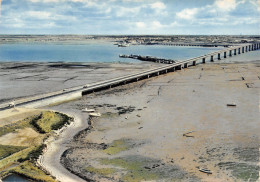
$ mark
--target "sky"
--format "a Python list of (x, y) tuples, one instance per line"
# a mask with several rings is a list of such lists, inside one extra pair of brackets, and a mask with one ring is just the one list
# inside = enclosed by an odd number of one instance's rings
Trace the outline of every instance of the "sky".
[(260, 0), (0, 0), (0, 34), (77, 34), (100, 35), (127, 35), (131, 34), (138, 35), (150, 34), (161, 35), (260, 35)]

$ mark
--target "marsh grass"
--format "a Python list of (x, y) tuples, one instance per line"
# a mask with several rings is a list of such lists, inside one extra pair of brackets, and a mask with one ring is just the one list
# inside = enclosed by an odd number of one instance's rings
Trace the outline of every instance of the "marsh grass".
[(151, 180), (156, 180), (158, 179), (158, 175), (155, 173), (143, 168), (144, 164), (143, 162), (139, 161), (128, 161), (121, 158), (116, 158), (112, 159), (102, 159), (100, 160), (101, 164), (108, 165), (112, 165), (124, 168), (127, 172), (123, 177), (122, 180), (124, 181), (131, 182), (135, 182)]
[[(45, 181), (51, 182), (56, 180), (48, 174), (39, 168), (34, 164), (39, 157), (42, 153), (45, 147), (43, 143), (44, 138), (46, 138), (50, 135), (52, 130), (56, 130), (62, 128), (66, 124), (70, 123), (73, 119), (66, 115), (56, 112), (49, 111), (45, 111), (40, 114), (32, 116), (18, 122), (7, 125), (0, 127), (0, 136), (6, 135), (6, 134), (20, 131), (21, 129), (30, 128), (35, 130), (39, 133), (42, 133), (36, 143), (31, 143), (30, 147), (24, 147), (12, 146), (11, 143), (7, 145), (0, 145), (0, 172), (1, 170), (0, 177), (2, 177), (14, 173), (36, 181)], [(32, 141), (31, 140), (30, 135), (28, 135), (28, 142)]]
[(36, 148), (37, 147), (34, 146), (30, 147), (15, 153), (1, 160), (0, 161), (0, 170), (2, 170), (6, 168), (6, 167), (11, 165), (17, 162), (21, 159), (23, 159), (27, 157), (29, 153), (30, 152)]
[(14, 153), (18, 152), (26, 148), (26, 147), (19, 146), (5, 145), (0, 145), (0, 160), (2, 160), (2, 159), (7, 157), (13, 154)]
[(30, 123), (32, 119), (33, 119), (38, 116), (32, 116), (30, 117), (29, 117), (23, 120), (19, 121), (18, 122), (9, 124), (2, 127), (0, 127), (0, 136), (2, 136), (8, 133), (15, 132), (16, 132), (17, 129), (22, 129), (27, 127), (31, 127)]
[(104, 176), (108, 177), (116, 172), (116, 170), (112, 168), (98, 168), (90, 167), (86, 167), (85, 170), (91, 173), (93, 173)]
[(48, 133), (52, 131), (53, 130), (57, 130), (59, 129), (66, 124), (70, 123), (71, 119), (71, 118), (66, 115), (60, 113), (49, 111), (43, 111), (39, 116), (39, 117), (34, 118), (31, 122), (32, 125), (36, 128), (39, 133)]
[(32, 163), (28, 161), (22, 162), (19, 166), (15, 167), (9, 171), (12, 173), (20, 175), (38, 182), (53, 182), (57, 181), (50, 176), (44, 172)]
[(120, 140), (116, 140), (112, 142), (113, 143), (109, 145), (107, 149), (106, 147), (105, 151), (104, 149), (103, 152), (110, 155), (114, 155), (120, 153), (121, 151), (125, 151), (129, 149), (129, 145), (127, 144), (125, 140), (121, 139)]

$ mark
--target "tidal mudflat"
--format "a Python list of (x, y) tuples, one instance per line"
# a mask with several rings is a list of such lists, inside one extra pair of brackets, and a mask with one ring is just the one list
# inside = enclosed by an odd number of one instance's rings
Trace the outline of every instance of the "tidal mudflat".
[[(221, 62), (202, 64), (196, 66), (122, 86), (83, 96), (82, 99), (54, 106), (49, 106), (41, 109), (64, 113), (75, 118), (68, 126), (56, 132), (50, 131), (51, 123), (48, 128), (39, 121), (38, 128), (34, 126), (32, 121), (22, 120), (28, 116), (37, 117), (43, 110), (16, 108), (1, 112), (1, 126), (5, 132), (11, 127), (10, 133), (3, 133), (1, 144), (4, 149), (2, 153), (9, 156), (3, 156), (1, 173), (10, 171), (23, 172), (30, 178), (27, 168), (28, 166), (39, 174), (52, 180), (67, 181), (82, 181), (86, 180), (101, 181), (242, 181), (257, 181), (259, 177), (259, 92), (260, 83), (259, 57), (255, 56), (258, 52), (250, 52), (248, 57), (241, 58), (237, 63), (235, 57)], [(136, 72), (161, 65), (148, 63), (134, 64), (91, 63), (86, 64), (64, 63), (2, 63), (1, 72), (7, 77), (0, 77), (13, 85), (19, 83), (17, 89), (0, 95), (2, 100), (12, 100), (10, 96), (16, 93), (18, 98), (34, 94), (37, 89), (42, 93), (48, 91), (66, 88), (92, 82)], [(46, 144), (43, 155), (37, 154), (38, 160), (26, 160), (31, 154), (29, 145), (33, 143), (35, 147)], [(101, 117), (90, 117), (88, 113), (81, 111), (87, 107), (101, 113)], [(42, 70), (42, 75), (33, 75), (33, 70), (38, 71)], [(3, 164), (9, 159), (15, 159), (8, 166)], [(50, 133), (47, 140), (42, 132)], [(38, 80), (42, 76), (46, 76), (48, 79)], [(71, 78), (76, 75), (82, 79)], [(37, 87), (32, 84), (39, 82)], [(60, 78), (56, 82), (54, 78)], [(64, 87), (66, 82), (70, 83)], [(29, 80), (35, 77), (36, 80)], [(10, 87), (6, 83), (5, 87)]]
[[(86, 180), (103, 181), (148, 181), (152, 180), (167, 181), (257, 181), (259, 177), (259, 90), (260, 83), (259, 76), (259, 60), (236, 63), (223, 63), (225, 62), (205, 64), (142, 81), (85, 96), (80, 100), (49, 108), (66, 112), (80, 111), (85, 108), (93, 108), (103, 115), (99, 118), (92, 118), (92, 126), (83, 129), (70, 141), (65, 142), (68, 148), (62, 155), (61, 162), (68, 170)], [(87, 113), (80, 113), (84, 120), (89, 119)]]
[(70, 88), (78, 86), (105, 80), (122, 76), (129, 74), (137, 73), (148, 69), (158, 67), (162, 65), (158, 64), (154, 64), (141, 62), (142, 63), (62, 63), (30, 62), (0, 62), (0, 103), (5, 102), (12, 101), (21, 98), (29, 96), (37, 95)]

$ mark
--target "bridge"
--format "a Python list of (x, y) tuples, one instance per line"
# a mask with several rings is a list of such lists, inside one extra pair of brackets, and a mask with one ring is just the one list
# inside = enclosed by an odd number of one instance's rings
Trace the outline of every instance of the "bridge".
[[(151, 69), (138, 73), (124, 76), (99, 82), (93, 83), (86, 86), (80, 86), (72, 88), (35, 96), (17, 100), (15, 102), (15, 106), (32, 107), (41, 107), (49, 105), (79, 98), (83, 95), (92, 93), (118, 86), (144, 79), (174, 71), (184, 69), (190, 66), (195, 66), (198, 64), (204, 64), (208, 61), (213, 62), (216, 60), (225, 59), (225, 58), (245, 53), (251, 51), (258, 50), (260, 47), (260, 43), (255, 43), (251, 44), (245, 44), (231, 47), (201, 56), (170, 64), (156, 68)], [(3, 110), (11, 108), (10, 103), (8, 102), (0, 104), (0, 110)], [(209, 58), (209, 60), (205, 59)]]

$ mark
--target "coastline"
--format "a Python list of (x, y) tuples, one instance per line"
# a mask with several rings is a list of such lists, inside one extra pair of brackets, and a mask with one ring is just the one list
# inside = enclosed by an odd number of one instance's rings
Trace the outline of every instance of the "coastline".
[(71, 173), (61, 165), (60, 160), (61, 157), (65, 150), (69, 149), (66, 145), (78, 132), (82, 130), (82, 128), (89, 126), (76, 114), (74, 113), (63, 113), (73, 118), (75, 120), (69, 125), (64, 127), (58, 131), (56, 131), (54, 135), (48, 138), (45, 142), (47, 146), (44, 151), (43, 155), (41, 155), (37, 161), (40, 166), (50, 172), (51, 175), (56, 177), (57, 180), (62, 181), (79, 182), (84, 181), (84, 180), (75, 175)]
[[(198, 85), (203, 86), (208, 85), (215, 89), (219, 89), (217, 86), (212, 86), (210, 82), (215, 83), (220, 87), (222, 91), (216, 95), (223, 93), (223, 89), (231, 89), (233, 95), (238, 88), (238, 91), (246, 86), (255, 92), (249, 92), (254, 95), (258, 88), (259, 82), (256, 75), (258, 70), (250, 70), (253, 72), (247, 72), (247, 69), (251, 69), (259, 64), (259, 60), (248, 63), (242, 62), (238, 64), (217, 63), (204, 65), (200, 65), (198, 67), (191, 67), (186, 70), (179, 71), (158, 77), (139, 82), (98, 93), (87, 96), (80, 101), (80, 100), (62, 104), (63, 105), (48, 107), (51, 109), (58, 110), (63, 113), (73, 116), (78, 123), (72, 123), (72, 127), (66, 127), (56, 133), (56, 137), (50, 138), (48, 142), (49, 147), (39, 161), (43, 167), (48, 169), (48, 171), (54, 171), (54, 177), (55, 176), (62, 181), (73, 180), (74, 176), (62, 167), (59, 159), (63, 152), (69, 148), (77, 146), (77, 143), (70, 142), (74, 137), (75, 134), (88, 126), (87, 121), (84, 123), (87, 117), (86, 114), (80, 114), (82, 107), (95, 107), (104, 113), (106, 117), (103, 117), (95, 123), (97, 128), (87, 136), (86, 135), (84, 141), (89, 142), (93, 142), (97, 144), (105, 143), (108, 147), (116, 140), (118, 136), (112, 136), (111, 134), (112, 128), (107, 124), (102, 122), (111, 122), (112, 119), (116, 120), (117, 124), (112, 122), (112, 126), (122, 128), (122, 126), (126, 132), (135, 132), (132, 128), (146, 123), (139, 121), (134, 124), (127, 121), (123, 124), (118, 121), (121, 120), (131, 120), (135, 117), (140, 117), (145, 120), (154, 120), (148, 114), (163, 108), (156, 108), (156, 110), (149, 111), (150, 108), (149, 103), (157, 102), (164, 93), (166, 88), (173, 88), (178, 94), (178, 88), (175, 90), (177, 86), (182, 86), (185, 88), (180, 91), (185, 93), (187, 88), (196, 88), (192, 91), (197, 96), (202, 99), (201, 91), (208, 96), (206, 92), (201, 90), (198, 92), (196, 86), (191, 80), (195, 80)], [(127, 114), (127, 119), (121, 118), (125, 116), (125, 114), (118, 118), (110, 117), (111, 111), (115, 111), (114, 106), (109, 106), (113, 108), (108, 108), (108, 106), (99, 106), (102, 105), (106, 105), (106, 102), (111, 102), (119, 107), (125, 107), (125, 105), (131, 106), (131, 104), (135, 105), (133, 99), (133, 93), (139, 95), (145, 99), (147, 99), (145, 104), (139, 106), (133, 111), (135, 114)], [(202, 136), (210, 135), (210, 132), (214, 131), (212, 128), (207, 132), (202, 131), (193, 133), (192, 137), (198, 137), (197, 133)], [(184, 105), (189, 109), (189, 105), (182, 101), (177, 97), (175, 101)], [(209, 78), (202, 80), (206, 83), (196, 81), (198, 79), (204, 78), (205, 71), (209, 72), (206, 74)], [(191, 127), (185, 127), (186, 131), (195, 131), (193, 123)], [(183, 164), (181, 160), (187, 161), (180, 156), (176, 156), (182, 158), (177, 160), (178, 165), (182, 166)], [(139, 108), (141, 113), (142, 112), (147, 109), (144, 116), (136, 113)], [(102, 132), (110, 134), (109, 139), (101, 138), (101, 136), (106, 137)], [(237, 141), (244, 145), (245, 138), (238, 136), (244, 141)], [(109, 177), (103, 178), (108, 180), (111, 178), (116, 180), (120, 178)], [(219, 80), (217, 81), (211, 78), (220, 76)], [(192, 170), (188, 172), (198, 175), (196, 171)], [(115, 130), (120, 135), (124, 135), (120, 130)], [(150, 155), (154, 157), (162, 157), (150, 153), (148, 156)], [(163, 158), (164, 163), (169, 163), (168, 159)], [(140, 126), (138, 130), (143, 131), (144, 126)], [(93, 179), (99, 179), (100, 175), (96, 175)], [(241, 96), (234, 95), (236, 99), (240, 99)], [(150, 90), (141, 90), (147, 87), (150, 87)], [(255, 109), (255, 103), (249, 106)], [(124, 99), (116, 101), (117, 97)], [(218, 99), (213, 98), (213, 100), (219, 102)], [(224, 175), (225, 180), (229, 174)], [(231, 85), (225, 85), (228, 81)], [(254, 116), (250, 119), (254, 122)], [(205, 180), (213, 180), (210, 177)], [(200, 111), (195, 110), (197, 115)], [(252, 102), (255, 99), (249, 98)], [(200, 103), (199, 107), (204, 108)], [(222, 68), (224, 72), (219, 72)], [(182, 148), (179, 152), (184, 152)], [(187, 170), (187, 165), (183, 168)], [(189, 176), (189, 178), (193, 178), (195, 176)], [(139, 98), (134, 97), (136, 101)], [(212, 123), (216, 126), (217, 126), (217, 123)], [(143, 151), (148, 149), (139, 149)], [(163, 134), (160, 130), (158, 133)], [(251, 83), (248, 87), (247, 83)], [(187, 86), (191, 83), (191, 87)], [(230, 104), (233, 100), (229, 100)], [(188, 158), (192, 158), (192, 156), (188, 156)], [(177, 113), (174, 113), (174, 118)], [(255, 135), (255, 130), (252, 131)], [(145, 143), (147, 138), (145, 138), (144, 143)], [(175, 143), (178, 140), (174, 139)], [(120, 101), (123, 102), (121, 106)], [(240, 111), (245, 112), (239, 108)], [(218, 67), (218, 70), (214, 69)], [(176, 77), (180, 75), (180, 78)], [(222, 83), (219, 83), (221, 79)], [(209, 103), (203, 103), (206, 105)], [(164, 130), (167, 128), (161, 128)], [(60, 148), (57, 146), (63, 146)], [(123, 151), (119, 151), (120, 154)], [(106, 127), (103, 126), (104, 123)], [(77, 178), (78, 180), (82, 178)], [(195, 117), (191, 119), (197, 118)], [(173, 160), (173, 156), (171, 160)], [(217, 117), (217, 116), (213, 113)]]
[[(231, 124), (225, 118), (218, 116), (212, 112), (209, 108), (214, 108), (215, 112), (217, 111), (215, 106), (207, 102), (200, 93), (206, 94), (207, 89), (203, 91), (200, 87), (206, 87), (212, 89), (216, 88), (214, 79), (219, 71), (223, 72), (218, 77), (217, 86), (221, 86), (221, 91), (213, 93), (223, 97), (222, 93), (226, 93), (225, 89), (231, 90), (229, 98), (235, 97), (238, 105), (242, 104), (241, 97), (235, 94), (238, 89), (244, 93), (247, 93), (247, 97), (253, 94), (251, 100), (255, 100), (256, 94), (255, 89), (247, 90), (245, 83), (254, 77), (255, 71), (247, 73), (243, 71), (244, 67), (253, 68), (255, 64), (260, 63), (257, 61), (254, 63), (244, 63), (236, 64), (218, 63), (203, 65), (183, 71), (180, 71), (156, 78), (151, 79), (113, 89), (85, 97), (81, 100), (66, 104), (60, 107), (65, 110), (69, 108), (80, 109), (86, 107), (93, 107), (103, 114), (104, 116), (94, 122), (94, 130), (81, 138), (79, 142), (70, 143), (73, 150), (77, 155), (76, 159), (71, 152), (68, 158), (76, 163), (70, 164), (78, 167), (71, 169), (84, 168), (78, 158), (85, 161), (84, 164), (99, 168), (99, 165), (95, 166), (98, 159), (106, 157), (102, 149), (97, 150), (82, 146), (81, 150), (75, 147), (81, 143), (100, 144), (105, 143), (108, 147), (116, 141), (119, 140), (127, 141), (125, 145), (132, 145), (132, 141), (136, 146), (140, 142), (144, 142), (146, 146), (137, 149), (118, 151), (120, 153), (109, 155), (109, 158), (117, 157), (121, 156), (121, 158), (128, 155), (143, 155), (162, 160), (160, 163), (165, 163), (170, 168), (171, 161), (174, 161), (174, 167), (181, 166), (182, 169), (194, 175), (190, 176), (185, 172), (178, 171), (184, 175), (182, 179), (187, 179), (186, 177), (196, 180), (198, 178), (207, 181), (221, 179), (226, 179), (230, 178), (231, 173), (212, 166), (218, 165), (217, 161), (203, 162), (202, 166), (206, 166), (214, 171), (213, 175), (207, 177), (203, 175), (194, 167), (202, 162), (199, 162), (208, 155), (201, 151), (199, 152), (198, 148), (188, 144), (190, 139), (186, 139), (181, 135), (186, 132), (194, 131), (191, 140), (195, 140), (198, 146), (201, 146), (202, 142), (209, 143), (208, 137), (213, 137), (212, 144), (208, 146), (205, 150), (209, 150), (213, 149), (219, 145), (223, 147), (215, 136), (221, 136), (220, 131), (214, 132), (212, 126), (219, 128), (219, 130), (223, 129), (225, 134), (221, 138), (230, 137), (225, 131), (222, 124), (211, 117), (215, 117), (229, 125)], [(156, 108), (148, 103), (156, 104), (166, 91), (170, 87), (175, 87), (175, 94), (182, 95), (187, 89), (191, 88), (191, 94), (195, 94), (197, 98), (205, 100), (201, 103), (197, 101), (196, 109), (189, 114), (189, 118), (182, 114), (181, 115), (176, 103), (185, 105), (185, 108), (195, 107), (194, 104), (187, 105), (187, 99), (192, 99), (191, 97), (185, 98), (186, 102), (181, 101), (182, 97), (176, 100), (173, 107), (176, 111), (167, 111), (167, 108)], [(166, 109), (167, 113), (166, 118), (162, 118), (161, 114), (157, 115), (158, 119), (173, 127), (175, 134), (170, 134), (172, 142), (180, 148), (177, 151), (165, 142), (157, 147), (155, 147), (162, 138), (163, 135), (168, 135), (172, 132), (163, 125), (159, 126), (153, 121), (154, 113), (166, 112), (160, 109)], [(100, 179), (112, 180), (116, 181), (122, 178), (122, 173), (115, 176), (111, 174), (105, 177), (99, 174), (91, 174), (87, 172), (83, 175), (90, 175), (93, 180), (101, 181)], [(135, 106), (133, 113), (128, 113), (117, 116), (115, 108), (124, 106)], [(230, 129), (239, 133), (231, 133), (239, 138), (234, 140), (244, 146), (245, 136), (239, 136), (240, 131), (245, 132), (243, 128), (239, 127), (238, 129), (231, 127)], [(150, 121), (157, 126), (156, 135), (162, 135), (155, 137), (155, 141), (146, 142), (152, 136), (149, 131), (151, 126), (145, 121)], [(177, 128), (170, 124), (170, 116), (177, 118), (186, 123), (184, 129), (181, 123), (177, 124)], [(198, 129), (195, 124), (189, 122), (191, 118), (197, 120), (199, 116), (214, 120), (208, 123), (204, 120), (196, 122), (201, 129)], [(228, 114), (228, 117), (234, 117), (230, 111), (237, 113), (235, 109), (224, 108), (220, 105), (220, 111)], [(234, 155), (226, 151), (223, 159), (218, 161), (226, 162), (227, 157), (234, 160)], [(237, 81), (236, 68), (239, 74), (245, 74), (246, 81)], [(223, 104), (221, 100), (208, 97), (218, 104)], [(245, 115), (245, 106), (236, 108)], [(187, 145), (196, 151), (191, 153), (187, 152), (188, 148), (184, 146)], [(252, 128), (247, 130), (256, 135), (257, 128), (253, 129)], [(210, 113), (200, 114), (200, 109), (204, 110), (205, 109)], [(251, 118), (251, 122), (255, 123), (255, 111)], [(180, 154), (172, 155), (166, 153), (172, 151), (174, 151)], [(250, 108), (258, 108), (255, 102)], [(180, 85), (183, 87), (182, 92), (178, 91)], [(227, 102), (233, 102), (225, 95)], [(144, 90), (148, 85), (152, 90)], [(239, 165), (239, 160), (244, 160), (242, 158), (235, 160)], [(135, 100), (139, 100), (140, 103), (137, 106)], [(198, 83), (191, 84), (193, 79)], [(125, 99), (117, 101), (117, 97)], [(230, 86), (226, 85), (225, 82), (230, 82)], [(164, 148), (165, 153), (161, 151), (161, 147)], [(198, 161), (193, 164), (190, 163), (194, 160)], [(242, 120), (236, 117), (237, 122)], [(194, 117), (191, 113), (199, 115)], [(253, 79), (256, 86), (257, 80)], [(144, 99), (147, 104), (142, 104)], [(138, 136), (132, 136), (134, 132)], [(57, 105), (54, 109), (60, 108)], [(88, 153), (87, 158), (83, 157)], [(184, 77), (186, 81), (182, 83)], [(148, 126), (149, 130), (144, 130)], [(194, 152), (199, 153), (194, 156)], [(199, 161), (198, 157), (203, 157)], [(240, 121), (239, 126), (243, 125)], [(254, 138), (250, 138), (249, 140), (254, 140)], [(128, 139), (131, 138), (130, 144)], [(208, 78), (204, 77), (208, 74)], [(203, 104), (207, 105), (203, 108)], [(74, 173), (78, 173), (77, 169)], [(237, 179), (234, 175), (233, 179)], [(208, 91), (210, 93), (214, 90)], [(139, 97), (135, 96), (133, 95), (139, 95)], [(149, 145), (150, 142), (154, 144)], [(183, 141), (185, 145), (181, 144)], [(229, 151), (231, 149), (225, 149)], [(224, 152), (222, 150), (218, 152)], [(141, 118), (139, 119), (139, 114)]]

